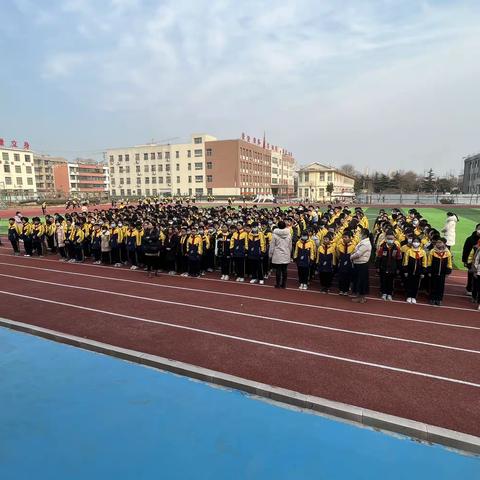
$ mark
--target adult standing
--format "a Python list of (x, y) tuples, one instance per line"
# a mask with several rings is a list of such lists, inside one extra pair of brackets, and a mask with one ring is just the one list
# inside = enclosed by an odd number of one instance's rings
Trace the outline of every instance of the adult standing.
[(144, 234), (142, 238), (142, 244), (145, 262), (149, 278), (153, 273), (156, 277), (158, 275), (160, 248), (160, 235), (159, 231), (153, 223), (149, 221), (144, 221)]
[(279, 221), (277, 226), (272, 233), (272, 240), (269, 249), (269, 257), (273, 266), (276, 270), (276, 283), (275, 288), (286, 288), (287, 272), (287, 268), (291, 258), (292, 238), (290, 230), (286, 225), (284, 221)]
[(467, 282), (466, 291), (467, 295), (471, 296), (476, 297), (476, 291), (473, 272), (472, 271), (472, 266), (473, 260), (480, 243), (480, 224), (477, 224), (474, 232), (465, 240), (463, 248), (462, 259), (463, 264), (467, 268), (468, 272), (468, 278)]
[(459, 221), (457, 215), (451, 212), (448, 212), (446, 222), (444, 227), (441, 232), (444, 234), (446, 241), (446, 245), (450, 250), (455, 245), (456, 237), (456, 226)]
[(362, 228), (360, 235), (361, 239), (359, 243), (357, 244), (353, 253), (351, 254), (350, 259), (353, 264), (353, 285), (352, 292), (354, 296), (352, 299), (353, 302), (362, 303), (366, 303), (366, 296), (369, 291), (369, 270), (368, 263), (370, 259), (372, 249), (372, 245), (370, 239), (370, 231), (366, 228)]

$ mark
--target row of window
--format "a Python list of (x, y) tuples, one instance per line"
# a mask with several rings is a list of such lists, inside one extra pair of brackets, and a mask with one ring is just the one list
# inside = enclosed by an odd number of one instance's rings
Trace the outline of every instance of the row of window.
[[(163, 165), (159, 164), (160, 165), (144, 165), (144, 173), (151, 173), (155, 174), (158, 168), (158, 172), (163, 172)], [(126, 165), (127, 166), (118, 166), (118, 173), (130, 173), (130, 166)], [(194, 168), (197, 172), (203, 170), (203, 162), (194, 162)], [(141, 173), (141, 165), (135, 165), (135, 173)], [(206, 168), (211, 170), (213, 166), (212, 162), (206, 162)], [(110, 174), (113, 175), (115, 174), (115, 167), (111, 166), (110, 169)], [(165, 164), (165, 171), (168, 172), (170, 171), (170, 164)], [(192, 164), (188, 162), (187, 167), (188, 171), (192, 171)], [(180, 164), (177, 163), (175, 166), (175, 171), (180, 171)]]
[[(11, 166), (6, 164), (4, 166), (4, 173), (11, 173)], [(15, 173), (17, 173), (21, 174), (22, 172), (22, 170), (21, 165), (15, 165)], [(32, 174), (32, 167), (30, 166), (25, 166), (26, 174)]]
[[(9, 152), (2, 152), (2, 160), (5, 161), (9, 161)], [(20, 154), (18, 153), (14, 153), (13, 156), (14, 157), (13, 160), (16, 161), (20, 161)], [(31, 156), (27, 154), (24, 155), (25, 162), (30, 162), (31, 160)]]
[[(112, 188), (111, 192), (113, 196), (117, 196), (117, 192), (121, 196), (130, 196), (134, 195), (143, 196), (143, 195), (148, 196), (156, 196), (164, 192), (160, 192), (156, 189), (151, 189), (147, 188), (144, 190), (140, 188), (136, 189), (121, 189), (117, 190)], [(188, 189), (188, 192), (181, 192), (181, 189), (177, 188), (176, 195), (187, 195), (191, 196), (195, 193), (196, 196), (200, 196), (204, 194), (204, 188), (195, 188), (195, 191), (191, 188)], [(207, 187), (207, 195), (212, 195), (212, 189)]]
[[(300, 172), (299, 175), (299, 182), (303, 182), (301, 181), (308, 182), (310, 179), (309, 172)], [(319, 175), (319, 181), (325, 181), (325, 172), (320, 172)], [(328, 173), (327, 177), (327, 181), (332, 181), (333, 175), (332, 173)], [(313, 178), (315, 178), (315, 173), (317, 172), (314, 172)]]
[[(163, 184), (164, 182), (164, 177), (143, 177), (143, 183), (148, 184), (158, 184), (156, 183)], [(119, 184), (122, 185), (126, 184), (129, 185), (131, 184), (131, 177), (122, 178), (122, 176), (119, 180)], [(198, 175), (194, 177), (195, 183), (203, 183), (204, 179), (204, 175)], [(206, 182), (213, 182), (213, 176), (211, 175), (206, 175)], [(137, 185), (142, 184), (142, 178), (137, 176), (136, 181)], [(170, 184), (171, 182), (171, 177), (167, 176), (165, 179), (165, 183)], [(112, 177), (111, 182), (112, 186), (116, 185), (116, 179)], [(176, 183), (181, 183), (181, 177), (177, 175), (176, 179)], [(188, 176), (188, 183), (192, 183), (192, 176)]]
[[(152, 152), (148, 153), (143, 153), (143, 160), (153, 160), (157, 159), (162, 160), (163, 158), (166, 160), (170, 160), (170, 152)], [(121, 161), (129, 162), (130, 158), (130, 154), (120, 154), (117, 156), (118, 162), (123, 162)], [(194, 149), (194, 157), (203, 157), (203, 149)], [(140, 153), (135, 153), (135, 161), (140, 161)], [(180, 158), (180, 151), (176, 150), (175, 153), (175, 158)], [(109, 156), (110, 163), (114, 163), (114, 154)], [(187, 150), (187, 158), (191, 158), (191, 150)], [(211, 157), (211, 149), (207, 149), (207, 155)]]
[[(16, 177), (16, 185), (18, 186), (22, 186), (23, 184), (23, 178), (21, 177)], [(5, 185), (12, 185), (12, 177), (7, 177), (6, 175), (5, 180)], [(33, 185), (33, 178), (29, 178), (31, 177), (27, 178), (27, 185)]]

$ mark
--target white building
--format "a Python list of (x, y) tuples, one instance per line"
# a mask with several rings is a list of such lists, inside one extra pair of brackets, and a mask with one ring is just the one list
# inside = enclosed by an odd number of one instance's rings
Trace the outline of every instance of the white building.
[(33, 152), (29, 149), (6, 147), (0, 144), (0, 199), (9, 201), (13, 200), (32, 199), (36, 197), (37, 193), (35, 178), (33, 158)]
[(207, 194), (207, 180), (205, 160), (205, 142), (217, 140), (214, 136), (203, 134), (194, 134), (189, 143), (175, 144), (161, 144), (155, 143), (122, 148), (108, 149), (106, 153), (110, 176), (110, 192), (112, 196), (128, 197), (132, 196), (193, 195), (199, 196)]

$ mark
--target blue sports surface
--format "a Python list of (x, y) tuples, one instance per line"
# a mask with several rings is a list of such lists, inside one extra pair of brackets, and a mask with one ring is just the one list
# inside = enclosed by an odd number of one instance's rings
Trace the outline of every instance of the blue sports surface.
[(415, 442), (267, 403), (236, 392), (221, 389), (163, 372), (6, 329), (0, 328), (0, 480), (151, 479), (390, 479), (480, 479), (480, 458), (462, 455), (437, 446), (427, 446)]

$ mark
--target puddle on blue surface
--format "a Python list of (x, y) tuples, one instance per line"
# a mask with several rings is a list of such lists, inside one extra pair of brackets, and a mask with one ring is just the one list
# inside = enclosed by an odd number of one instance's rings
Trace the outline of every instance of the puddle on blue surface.
[(34, 478), (54, 480), (99, 479), (139, 480), (144, 479), (385, 479), (480, 479), (480, 458), (457, 454), (439, 446), (429, 446), (303, 412), (260, 401), (235, 391), (213, 388), (206, 384), (32, 336), (0, 328), (0, 479), (5, 480), (30, 480)]

